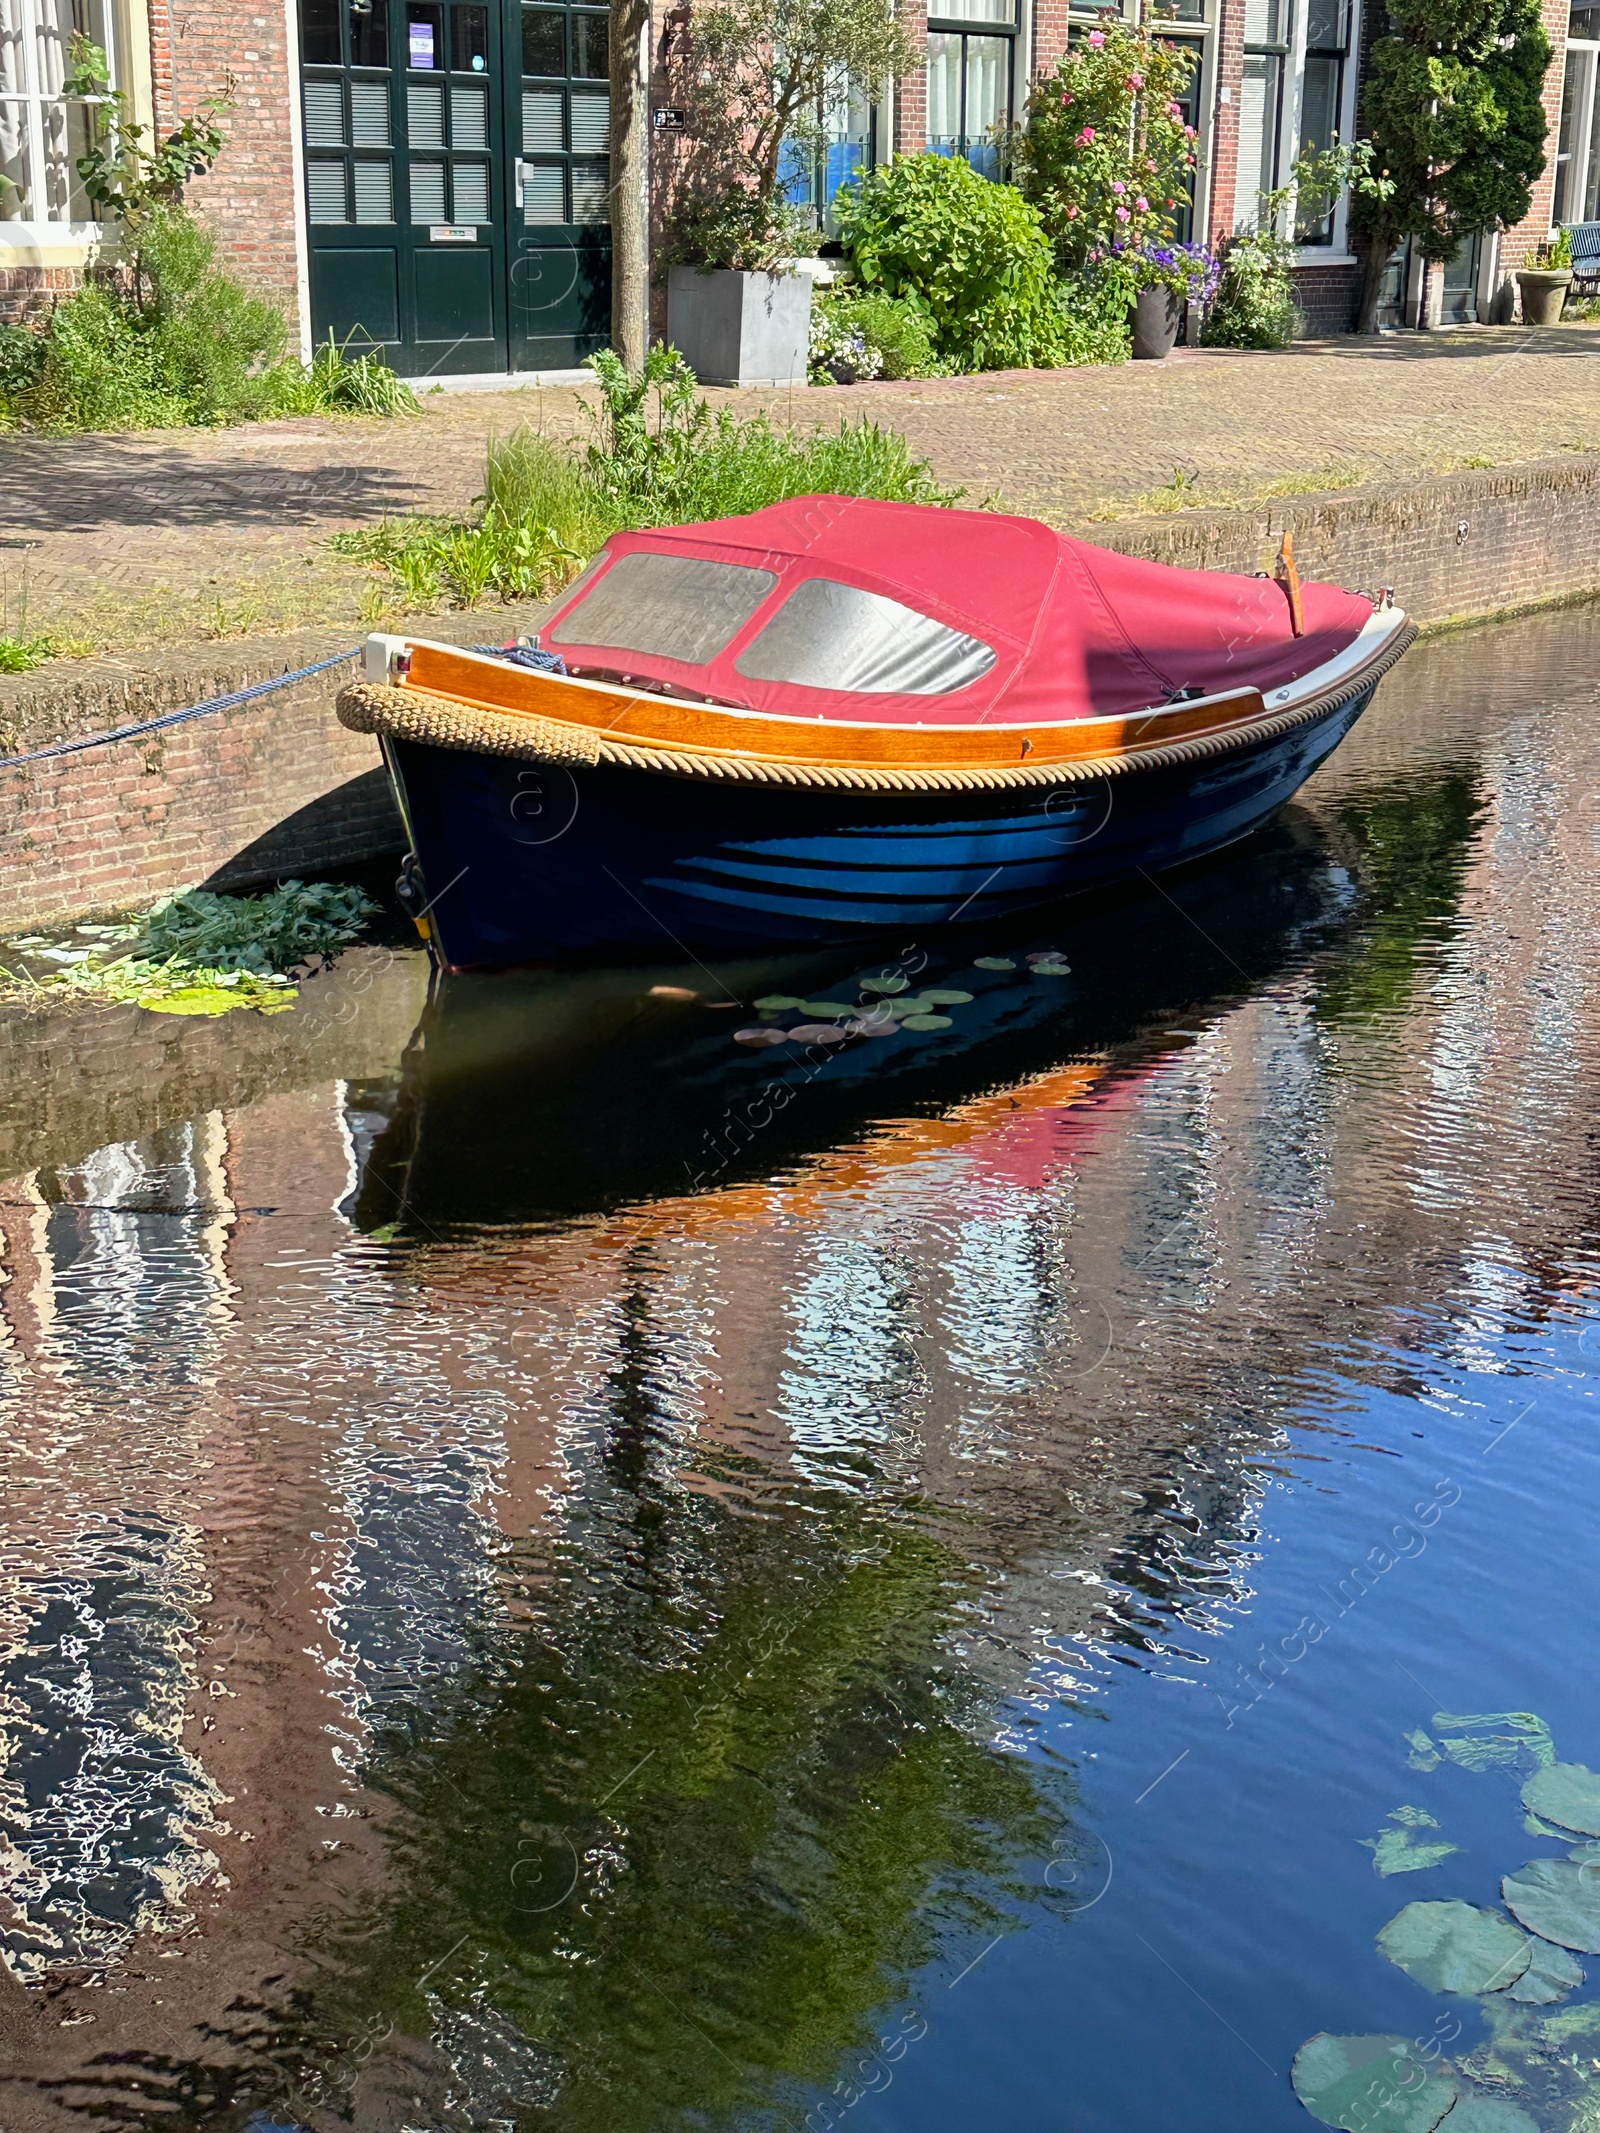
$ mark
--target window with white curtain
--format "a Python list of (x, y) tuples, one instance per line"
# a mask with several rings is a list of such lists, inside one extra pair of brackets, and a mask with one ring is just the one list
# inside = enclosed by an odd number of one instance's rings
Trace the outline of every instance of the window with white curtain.
[(1559, 225), (1600, 220), (1600, 97), (1597, 93), (1597, 77), (1600, 73), (1600, 5), (1587, 4), (1572, 7), (1557, 150), (1553, 221)]
[[(1348, 63), (1356, 30), (1356, 0), (1245, 0), (1244, 76), (1239, 93), (1239, 150), (1234, 207), (1234, 227), (1242, 230), (1257, 224), (1261, 195), (1287, 184), (1298, 156), (1325, 150), (1350, 137), (1355, 69)], [(1343, 245), (1346, 202), (1323, 199), (1300, 200), (1295, 240), (1310, 253)]]
[(927, 146), (933, 152), (963, 156), (987, 177), (1003, 176), (997, 130), (1010, 124), (1013, 112), (1017, 15), (1015, 0), (933, 0), (928, 11), (927, 65), (928, 71)]
[(67, 226), (91, 221), (95, 212), (86, 199), (74, 165), (87, 148), (87, 113), (83, 105), (64, 98), (63, 85), (72, 70), (70, 39), (79, 32), (104, 50), (116, 71), (109, 0), (0, 0), (0, 231), (15, 224)]

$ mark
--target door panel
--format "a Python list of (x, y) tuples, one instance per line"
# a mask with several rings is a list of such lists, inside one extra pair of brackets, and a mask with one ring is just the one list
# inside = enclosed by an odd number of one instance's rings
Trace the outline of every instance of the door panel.
[(608, 15), (602, 5), (491, 0), (300, 0), (304, 136), (314, 338), (379, 348), (398, 370), (413, 377), (571, 366), (607, 341), (610, 305)]
[(608, 341), (610, 304), (608, 15), (600, 8), (538, 2), (506, 8), (506, 133), (514, 145), (506, 181), (510, 233), (509, 326), (512, 365), (518, 370), (572, 367)]

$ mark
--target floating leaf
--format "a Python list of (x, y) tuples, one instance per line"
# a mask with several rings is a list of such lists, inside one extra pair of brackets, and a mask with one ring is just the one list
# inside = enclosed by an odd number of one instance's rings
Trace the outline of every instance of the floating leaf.
[(974, 996), (969, 992), (951, 989), (924, 989), (921, 998), (931, 1006), (939, 1006), (969, 1004)]
[(1528, 1814), (1524, 1815), (1524, 1827), (1528, 1832), (1537, 1836), (1559, 1840), (1570, 1833), (1543, 1821), (1537, 1815)]
[(1450, 2114), (1450, 2125), (1454, 2133), (1539, 2133), (1538, 2122), (1519, 2106), (1501, 2097), (1465, 2095), (1457, 2102)]
[(1356, 1840), (1374, 1852), (1374, 1870), (1384, 1876), (1430, 1868), (1460, 1848), (1448, 1841), (1417, 1841), (1411, 1833), (1417, 1829), (1439, 1829), (1439, 1823), (1420, 1808), (1404, 1805), (1391, 1813), (1389, 1820), (1401, 1826), (1385, 1830), (1376, 1838)]
[[(1444, 1743), (1444, 1752), (1462, 1767), (1475, 1771), (1514, 1764), (1525, 1758), (1536, 1767), (1548, 1767), (1556, 1762), (1554, 1745), (1548, 1724), (1535, 1714), (1513, 1711), (1482, 1714), (1434, 1713), (1433, 1724), (1436, 1731), (1470, 1736)], [(1502, 1729), (1486, 1735), (1486, 1728)]]
[(1506, 1988), (1529, 1967), (1533, 1948), (1527, 1936), (1502, 1915), (1457, 1901), (1411, 1903), (1378, 1933), (1377, 1945), (1390, 1960), (1430, 1990), (1478, 1994)]
[(1071, 976), (1070, 966), (1065, 963), (1039, 962), (1032, 966), (1033, 976), (1056, 977)]
[(1017, 966), (1014, 960), (1006, 957), (979, 957), (974, 960), (974, 968), (990, 971), (1013, 971)]
[(1426, 1733), (1419, 1729), (1404, 1736), (1411, 1750), (1407, 1760), (1412, 1768), (1429, 1773), (1440, 1765), (1442, 1757), (1437, 1747)]
[(854, 1015), (857, 1010), (855, 1004), (824, 1000), (804, 1000), (799, 1003), (800, 1011), (809, 1017), (818, 1019), (827, 1018), (843, 1019)]
[(1522, 1786), (1522, 1803), (1531, 1813), (1568, 1831), (1600, 1838), (1600, 1775), (1580, 1764), (1557, 1763), (1536, 1771)]
[(871, 1038), (881, 1038), (893, 1035), (905, 1025), (893, 1018), (874, 1016), (864, 1018), (856, 1018), (842, 1026), (847, 1035)]
[(800, 1007), (802, 1003), (797, 996), (779, 995), (768, 995), (755, 1000), (753, 1004), (758, 1011), (765, 1012), (780, 1012)]
[(1600, 1873), (1594, 1872), (1592, 1862), (1540, 1857), (1503, 1880), (1501, 1892), (1509, 1910), (1531, 1932), (1564, 1948), (1600, 1955)]
[(923, 1031), (947, 1029), (953, 1026), (952, 1018), (934, 1013), (919, 1013), (905, 1018), (903, 1026), (908, 1029)]
[(1052, 948), (1044, 950), (1028, 952), (1025, 959), (1029, 965), (1036, 965), (1041, 962), (1059, 962), (1065, 960), (1061, 950)]
[(1567, 1949), (1536, 1938), (1529, 1969), (1508, 1988), (1508, 1998), (1530, 2004), (1551, 2004), (1565, 1997), (1567, 1993), (1583, 1983), (1585, 1974), (1582, 1966)]
[(1354, 2133), (1432, 2133), (1459, 2094), (1454, 2080), (1426, 2066), (1406, 2039), (1395, 2036), (1335, 2036), (1323, 2032), (1301, 2046), (1290, 2072), (1295, 2093), (1310, 2113), (1324, 2123)]
[(781, 1045), (791, 1041), (788, 1031), (763, 1026), (750, 1026), (733, 1031), (733, 1040), (741, 1044), (754, 1047)]
[(904, 973), (888, 973), (877, 977), (862, 979), (859, 989), (863, 994), (892, 995), (904, 993), (909, 989), (909, 979)]
[(805, 1044), (833, 1044), (846, 1042), (851, 1033), (849, 1028), (835, 1023), (812, 1023), (796, 1025), (788, 1034), (793, 1041)]

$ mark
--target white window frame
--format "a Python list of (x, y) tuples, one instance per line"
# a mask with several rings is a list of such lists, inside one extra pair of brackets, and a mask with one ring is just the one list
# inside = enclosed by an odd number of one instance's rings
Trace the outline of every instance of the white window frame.
[[(39, 49), (41, 34), (39, 0), (15, 0), (21, 18), (22, 92), (0, 92), (0, 103), (24, 109), (24, 145), (27, 159), (28, 197), (32, 203), (42, 203), (48, 198), (48, 160), (44, 138), (44, 113), (47, 106), (67, 100), (46, 93), (39, 80)], [(54, 220), (32, 214), (24, 219), (0, 219), (0, 251), (45, 250), (54, 245), (91, 243), (103, 235), (104, 225), (97, 220)], [(118, 28), (116, 0), (109, 0), (104, 9), (106, 55), (111, 83), (116, 86), (119, 80)], [(75, 187), (75, 171), (70, 182)]]
[[(1600, 155), (1600, 41), (1569, 37), (1563, 62), (1563, 77), (1566, 70), (1566, 61), (1574, 54), (1587, 55), (1588, 64), (1580, 69), (1579, 93), (1583, 109), (1574, 129), (1572, 154), (1569, 158), (1569, 180), (1574, 167), (1577, 173), (1577, 212), (1567, 214), (1566, 221), (1574, 225), (1587, 219), (1582, 212), (1582, 181), (1587, 175), (1591, 157)], [(1552, 219), (1552, 232), (1561, 225)], [(1552, 218), (1555, 214), (1553, 190), (1552, 197)], [(1556, 132), (1558, 144), (1560, 123), (1559, 117)]]

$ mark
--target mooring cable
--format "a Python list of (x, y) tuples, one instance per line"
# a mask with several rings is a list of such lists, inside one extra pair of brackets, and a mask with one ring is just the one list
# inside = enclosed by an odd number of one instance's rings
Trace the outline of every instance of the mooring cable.
[(0, 757), (0, 768), (10, 768), (50, 758), (66, 756), (173, 727), (203, 715), (224, 711), (296, 682), (308, 679), (359, 657), (361, 648), (356, 647), (318, 662), (180, 710), (90, 736), (58, 743), (16, 755)]

